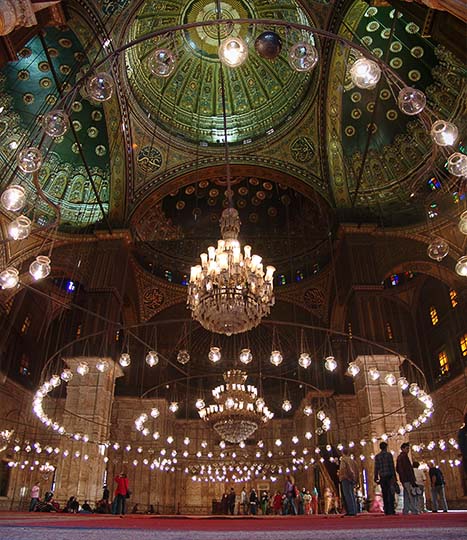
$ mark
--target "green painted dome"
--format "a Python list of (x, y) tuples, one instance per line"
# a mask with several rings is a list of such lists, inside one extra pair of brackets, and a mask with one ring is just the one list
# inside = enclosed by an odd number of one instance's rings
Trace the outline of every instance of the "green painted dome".
[[(297, 73), (288, 65), (287, 52), (291, 45), (306, 38), (300, 32), (282, 27), (273, 29), (282, 39), (282, 53), (274, 60), (266, 60), (255, 53), (254, 42), (266, 28), (240, 24), (222, 27), (198, 27), (171, 33), (155, 39), (147, 40), (127, 51), (126, 66), (130, 85), (139, 104), (167, 132), (191, 141), (218, 145), (223, 139), (223, 114), (221, 94), (220, 65), (217, 52), (219, 41), (229, 36), (240, 36), (249, 46), (249, 56), (244, 64), (234, 69), (224, 68), (228, 138), (231, 143), (249, 142), (280, 129), (286, 131), (295, 125), (299, 110), (303, 113), (314, 94), (311, 87), (318, 78), (314, 73)], [(136, 39), (159, 29), (190, 23), (217, 19), (216, 2), (211, 0), (194, 0), (183, 2), (169, 0), (163, 3), (145, 2), (130, 25), (129, 40)], [(278, 0), (273, 4), (260, 1), (246, 2), (239, 0), (221, 1), (221, 19), (276, 19), (311, 25), (311, 21), (294, 0)], [(160, 48), (170, 49), (176, 56), (177, 67), (168, 79), (153, 75), (148, 66), (154, 51)]]

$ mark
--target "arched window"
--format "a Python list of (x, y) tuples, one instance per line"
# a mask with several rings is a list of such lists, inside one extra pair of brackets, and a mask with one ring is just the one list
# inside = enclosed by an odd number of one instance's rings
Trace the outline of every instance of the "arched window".
[(433, 306), (431, 306), (430, 309), (430, 316), (433, 327), (434, 326), (439, 322), (438, 314), (436, 308)]
[(441, 351), (438, 356), (439, 363), (441, 375), (446, 375), (449, 371), (449, 362), (447, 354), (445, 351)]
[(461, 352), (463, 357), (467, 357), (467, 333), (462, 336), (461, 336), (459, 341)]

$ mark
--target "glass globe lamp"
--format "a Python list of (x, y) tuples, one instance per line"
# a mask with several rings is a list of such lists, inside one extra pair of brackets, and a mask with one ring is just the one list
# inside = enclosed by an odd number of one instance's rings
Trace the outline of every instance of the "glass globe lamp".
[(14, 212), (19, 211), (25, 206), (26, 202), (26, 194), (25, 190), (22, 186), (18, 185), (9, 185), (4, 191), (1, 196), (0, 200), (1, 204), (5, 210)]
[(114, 84), (113, 80), (110, 75), (104, 72), (101, 72), (88, 79), (86, 86), (87, 95), (92, 99), (99, 102), (103, 102), (107, 101), (111, 98), (113, 94)]
[(378, 380), (380, 377), (380, 373), (377, 368), (373, 367), (371, 368), (370, 368), (368, 373), (369, 373), (370, 378), (374, 381)]
[(231, 409), (233, 408), (235, 404), (235, 400), (231, 397), (228, 397), (225, 402), (225, 408), (227, 409)]
[(179, 408), (179, 406), (178, 402), (174, 401), (172, 402), (171, 402), (169, 406), (169, 410), (173, 413), (177, 412)]
[(290, 48), (288, 55), (288, 60), (291, 67), (296, 71), (303, 72), (311, 71), (316, 65), (319, 58), (317, 49), (313, 45), (302, 42), (294, 45)]
[(420, 389), (418, 385), (416, 383), (412, 383), (409, 387), (409, 393), (413, 395), (414, 396), (418, 396), (419, 392), (420, 394)]
[(127, 353), (123, 353), (120, 355), (119, 362), (120, 366), (124, 367), (128, 367), (129, 366), (131, 362), (131, 358), (129, 354)]
[(28, 217), (24, 216), (19, 216), (8, 225), (8, 233), (10, 238), (14, 240), (21, 240), (26, 238), (29, 236), (31, 225), (31, 221)]
[(355, 86), (362, 89), (371, 89), (376, 86), (381, 76), (381, 70), (378, 64), (374, 61), (367, 58), (360, 58), (354, 62), (354, 63), (350, 69), (350, 76)]
[(46, 277), (50, 274), (51, 270), (50, 262), (51, 262), (49, 257), (41, 255), (39, 255), (31, 264), (29, 268), (29, 272), (32, 277), (37, 281)]
[(255, 404), (258, 409), (260, 409), (264, 408), (265, 404), (264, 398), (260, 397), (256, 400)]
[(160, 414), (160, 412), (158, 408), (157, 407), (153, 407), (151, 410), (150, 414), (152, 418), (158, 418)]
[(465, 211), (461, 214), (458, 225), (459, 230), (462, 234), (467, 235), (467, 211)]
[(39, 148), (33, 146), (22, 149), (18, 154), (17, 157), (17, 163), (19, 168), (25, 173), (33, 173), (39, 170), (42, 164), (43, 159), (42, 154)]
[(436, 238), (429, 244), (427, 249), (427, 253), (430, 258), (439, 262), (448, 255), (449, 250), (449, 246), (446, 241), (440, 238)]
[(405, 390), (409, 387), (409, 383), (405, 377), (399, 377), (398, 381), (397, 382), (398, 386), (402, 389), (400, 390)]
[(157, 352), (153, 351), (149, 351), (146, 356), (145, 359), (146, 364), (150, 367), (153, 367), (157, 365), (159, 361), (158, 355)]
[(303, 413), (307, 416), (311, 416), (313, 412), (313, 410), (311, 406), (310, 405), (306, 405), (303, 410)]
[(455, 268), (456, 273), (460, 276), (465, 277), (467, 276), (467, 255), (460, 257), (457, 262)]
[(199, 410), (203, 409), (205, 406), (205, 402), (202, 398), (198, 398), (195, 403), (195, 407)]
[(104, 359), (100, 359), (96, 364), (96, 368), (99, 372), (103, 373), (107, 371), (108, 370), (110, 366), (108, 361)]
[(72, 369), (65, 368), (62, 372), (60, 376), (61, 378), (64, 382), (68, 382), (73, 378), (73, 374), (71, 370)]
[(62, 110), (59, 109), (50, 111), (43, 116), (42, 123), (43, 128), (46, 134), (53, 138), (56, 138), (64, 135), (69, 127), (69, 117), (67, 113)]
[(449, 172), (455, 176), (463, 177), (467, 177), (467, 155), (463, 154), (459, 152), (455, 152), (455, 153), (448, 157), (447, 168)]
[(326, 417), (326, 415), (324, 411), (321, 410), (317, 412), (317, 416), (318, 420), (323, 421)]
[(80, 362), (78, 365), (76, 370), (79, 375), (83, 376), (89, 373), (89, 366), (87, 362)]
[(240, 37), (228, 37), (221, 42), (218, 51), (219, 58), (223, 65), (227, 67), (234, 68), (238, 67), (244, 63), (248, 56), (248, 48), (245, 42)]
[(384, 379), (386, 384), (390, 386), (394, 386), (396, 384), (397, 380), (394, 374), (392, 373), (387, 373)]
[(177, 355), (177, 360), (180, 364), (184, 365), (188, 363), (190, 359), (190, 355), (187, 350), (183, 349), (179, 351)]
[(251, 363), (252, 359), (252, 354), (250, 350), (251, 349), (245, 348), (247, 349), (242, 349), (239, 356), (239, 360), (244, 364), (248, 364)]
[(176, 66), (176, 59), (174, 54), (168, 49), (157, 49), (149, 56), (148, 66), (152, 74), (156, 76), (165, 78), (170, 76), (173, 72)]
[(298, 360), (299, 365), (305, 369), (307, 369), (311, 364), (311, 358), (309, 354), (310, 353), (301, 353)]
[(337, 367), (337, 363), (334, 356), (329, 356), (325, 358), (325, 367), (328, 371), (333, 372)]
[(0, 287), (3, 289), (10, 289), (16, 287), (19, 281), (19, 272), (16, 268), (12, 267), (8, 267), (0, 273)]
[(268, 60), (273, 60), (278, 57), (281, 51), (282, 47), (282, 41), (279, 35), (275, 32), (268, 30), (259, 35), (255, 41), (255, 49), (258, 55)]
[(292, 404), (290, 400), (286, 399), (282, 401), (282, 408), (285, 412), (289, 412), (292, 408)]
[(359, 366), (354, 362), (350, 362), (348, 366), (348, 373), (353, 377), (357, 376), (359, 374), (360, 370)]
[(270, 359), (271, 364), (275, 365), (273, 366), (278, 366), (282, 363), (283, 359), (281, 352), (277, 350), (275, 350), (271, 352)]
[(209, 352), (208, 354), (208, 358), (212, 363), (216, 363), (220, 361), (221, 359), (221, 352), (219, 347), (211, 347)]
[(430, 132), (431, 137), (436, 144), (440, 146), (449, 146), (453, 145), (456, 141), (458, 137), (458, 128), (453, 124), (449, 122), (442, 120), (437, 120), (432, 126)]
[(406, 87), (401, 89), (398, 95), (398, 106), (401, 111), (402, 112), (407, 115), (416, 115), (422, 112), (426, 105), (426, 98), (425, 94), (421, 91), (411, 87)]

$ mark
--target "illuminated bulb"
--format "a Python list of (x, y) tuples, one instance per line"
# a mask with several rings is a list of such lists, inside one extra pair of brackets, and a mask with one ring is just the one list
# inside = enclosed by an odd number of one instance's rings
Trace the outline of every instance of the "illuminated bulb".
[(390, 386), (394, 386), (396, 384), (397, 380), (394, 374), (392, 373), (387, 373), (384, 379), (386, 384)]
[(276, 439), (275, 441), (275, 445), (279, 447), (283, 444), (282, 443), (281, 439)]
[(397, 382), (398, 386), (402, 389), (400, 390), (405, 390), (409, 387), (409, 383), (405, 377), (399, 377), (398, 381)]
[(420, 389), (418, 385), (416, 383), (412, 383), (409, 387), (409, 393), (416, 397), (420, 393)]
[(260, 409), (264, 408), (265, 404), (265, 403), (264, 399), (260, 397), (260, 398), (257, 399), (255, 403), (257, 408)]
[(208, 358), (211, 362), (216, 363), (220, 361), (221, 359), (221, 352), (219, 347), (211, 347), (209, 352), (208, 354)]
[(10, 238), (14, 240), (21, 240), (26, 238), (29, 236), (31, 225), (31, 221), (28, 217), (24, 216), (19, 216), (8, 225), (8, 233)]
[(228, 397), (225, 402), (225, 406), (227, 409), (231, 409), (233, 408), (235, 404), (235, 400), (233, 398), (229, 397)]
[(370, 378), (374, 381), (378, 380), (380, 377), (380, 373), (377, 368), (373, 367), (369, 369), (369, 374)]
[(459, 230), (462, 234), (467, 235), (467, 211), (465, 211), (461, 214), (458, 225)]
[(381, 75), (381, 70), (378, 64), (374, 61), (367, 58), (360, 58), (354, 62), (354, 63), (350, 69), (350, 76), (355, 86), (362, 89), (371, 89), (375, 87), (379, 80)]
[(325, 358), (325, 367), (328, 371), (332, 372), (333, 371), (337, 368), (337, 363), (334, 356), (329, 356)]
[(275, 350), (271, 352), (270, 359), (271, 364), (275, 365), (273, 366), (278, 366), (282, 363), (283, 359), (281, 352), (277, 350)]
[(87, 375), (85, 374), (89, 373), (89, 365), (85, 362), (80, 362), (78, 365), (76, 370), (78, 374), (79, 374), (82, 376)]
[(155, 418), (159, 417), (160, 413), (159, 409), (157, 407), (153, 407), (155, 408), (152, 408), (150, 413), (153, 418)]
[(61, 384), (61, 380), (59, 375), (55, 374), (51, 376), (50, 383), (53, 387), (57, 387)]
[(463, 277), (467, 276), (467, 256), (463, 256), (458, 259), (458, 260), (455, 267), (455, 270), (458, 275)]
[(235, 68), (238, 67), (245, 62), (248, 56), (248, 48), (244, 41), (238, 37), (228, 37), (221, 42), (218, 51), (220, 61), (227, 67)]
[(310, 405), (306, 405), (303, 410), (303, 412), (306, 416), (310, 416), (313, 412), (313, 410), (311, 406)]
[(61, 378), (64, 382), (68, 382), (73, 378), (73, 374), (71, 370), (72, 369), (65, 368), (62, 372), (60, 376)]
[(189, 445), (190, 443), (190, 439), (189, 437), (185, 437), (183, 441), (183, 442), (185, 445)]
[(174, 54), (168, 49), (156, 49), (149, 57), (148, 62), (148, 66), (151, 72), (156, 76), (165, 78), (170, 76), (173, 72), (176, 66), (176, 59)]
[(325, 412), (321, 410), (317, 412), (317, 416), (318, 420), (323, 421), (326, 417)]
[(46, 134), (53, 138), (56, 138), (64, 135), (69, 127), (69, 118), (67, 113), (63, 110), (58, 109), (50, 111), (43, 116), (42, 122), (42, 126)]
[(3, 289), (10, 289), (16, 287), (19, 281), (19, 273), (17, 269), (13, 267), (9, 267), (0, 273), (0, 287)]
[(285, 412), (289, 412), (292, 408), (292, 404), (289, 399), (285, 399), (282, 404), (282, 408)]
[(88, 80), (86, 86), (86, 90), (89, 97), (94, 100), (99, 102), (103, 102), (108, 100), (112, 97), (113, 93), (113, 89), (114, 85), (113, 80), (108, 74), (104, 72), (100, 72)]
[(176, 413), (178, 411), (179, 407), (178, 402), (174, 401), (169, 405), (169, 409), (172, 413)]
[(316, 65), (318, 61), (318, 50), (312, 45), (304, 42), (300, 42), (291, 47), (288, 54), (288, 60), (291, 67), (297, 71), (302, 72), (311, 71)]
[(205, 403), (203, 399), (202, 398), (198, 398), (196, 401), (195, 405), (198, 410), (203, 409), (205, 407)]
[(153, 367), (157, 365), (159, 361), (158, 355), (157, 352), (153, 351), (149, 351), (146, 356), (145, 359), (146, 364), (150, 367)]
[(36, 280), (40, 280), (48, 276), (51, 270), (50, 261), (49, 257), (45, 256), (39, 255), (31, 264), (29, 268), (29, 272), (32, 277)]
[(450, 156), (449, 156), (447, 164), (448, 171), (455, 176), (462, 177), (467, 177), (467, 155), (463, 154), (459, 152), (456, 152)]
[(104, 359), (100, 359), (96, 364), (96, 369), (102, 373), (103, 373), (108, 370), (110, 366), (108, 361)]
[(436, 144), (440, 146), (449, 146), (453, 145), (456, 141), (458, 137), (458, 128), (453, 124), (449, 122), (442, 120), (438, 120), (432, 124), (430, 133), (431, 137)]
[(250, 349), (246, 348), (247, 349), (242, 349), (239, 356), (239, 360), (244, 364), (249, 364), (252, 360), (252, 355)]
[(430, 242), (427, 249), (427, 253), (430, 258), (439, 262), (448, 255), (449, 251), (449, 245), (444, 239), (440, 238), (436, 238)]
[(187, 350), (183, 349), (180, 349), (177, 355), (177, 361), (183, 365), (187, 364), (188, 363), (190, 359), (190, 355)]
[(311, 358), (309, 354), (310, 353), (301, 353), (299, 358), (298, 361), (299, 365), (305, 369), (307, 369), (311, 364)]
[(312, 437), (312, 433), (310, 432), (306, 432), (305, 434), (305, 438), (308, 440), (310, 440)]
[(18, 154), (17, 158), (17, 162), (19, 167), (23, 172), (28, 173), (33, 173), (39, 170), (42, 164), (42, 154), (39, 148), (33, 146), (25, 148)]
[(19, 211), (25, 206), (26, 202), (26, 194), (25, 190), (22, 186), (18, 185), (11, 185), (5, 189), (1, 196), (0, 200), (1, 204), (5, 210), (14, 212)]
[(360, 370), (359, 366), (354, 362), (350, 362), (348, 366), (348, 373), (353, 377), (357, 376), (359, 374)]
[(131, 362), (131, 358), (129, 354), (127, 353), (122, 353), (120, 356), (119, 360), (119, 364), (123, 367), (127, 367), (129, 366)]
[(425, 107), (426, 103), (426, 98), (425, 94), (421, 91), (411, 87), (406, 87), (401, 89), (398, 95), (398, 107), (404, 114), (409, 115), (416, 115), (422, 112)]

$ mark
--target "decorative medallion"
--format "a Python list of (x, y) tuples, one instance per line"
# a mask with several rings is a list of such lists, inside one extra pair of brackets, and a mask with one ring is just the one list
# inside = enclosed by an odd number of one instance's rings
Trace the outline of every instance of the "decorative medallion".
[(137, 160), (138, 166), (145, 172), (149, 172), (151, 173), (159, 170), (162, 164), (162, 157), (161, 152), (156, 148), (151, 146), (147, 146), (142, 148), (138, 155)]
[(304, 303), (308, 306), (310, 310), (320, 310), (325, 303), (325, 296), (323, 290), (319, 289), (315, 287), (313, 287), (306, 290), (303, 297)]
[(144, 306), (147, 310), (154, 311), (158, 309), (164, 302), (164, 294), (159, 288), (155, 287), (149, 287), (144, 290), (143, 295), (143, 300)]
[(310, 138), (306, 137), (299, 137), (292, 142), (291, 147), (291, 153), (294, 160), (300, 163), (305, 163), (310, 161), (313, 159), (315, 152), (313, 144)]

